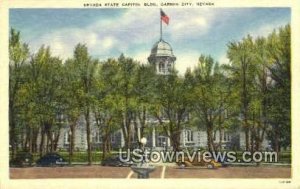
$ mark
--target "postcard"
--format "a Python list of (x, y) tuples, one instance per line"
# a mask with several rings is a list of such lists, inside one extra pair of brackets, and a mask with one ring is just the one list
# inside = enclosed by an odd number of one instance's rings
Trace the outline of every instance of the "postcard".
[(299, 90), (298, 64), (299, 32), (297, 21), (300, 17), (299, 6), (295, 1), (252, 1), (241, 2), (229, 1), (186, 1), (182, 0), (124, 1), (93, 0), (89, 1), (33, 1), (4, 1), (0, 7), (1, 21), (1, 104), (1, 149), (0, 186), (4, 188), (54, 188), (58, 187), (77, 188), (88, 187), (159, 188), (237, 188), (241, 186), (248, 188), (299, 188), (299, 160), (298, 122), (299, 104), (297, 97)]

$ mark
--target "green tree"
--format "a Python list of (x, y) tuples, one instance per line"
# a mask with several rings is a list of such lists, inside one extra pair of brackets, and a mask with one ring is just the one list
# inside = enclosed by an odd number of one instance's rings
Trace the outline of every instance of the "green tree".
[[(155, 94), (154, 88), (155, 86), (155, 78), (156, 76), (155, 71), (152, 66), (148, 65), (139, 65), (136, 73), (134, 76), (134, 88), (135, 100), (136, 106), (135, 104), (134, 119), (134, 123), (133, 121), (136, 131), (137, 135), (136, 137), (138, 140), (144, 136), (145, 129), (152, 129), (149, 124), (148, 126), (147, 119), (149, 118), (150, 114), (151, 107), (156, 103), (153, 102), (153, 98)], [(140, 136), (138, 136), (138, 133), (140, 133)], [(139, 127), (139, 132), (138, 130)]]
[[(56, 125), (57, 117), (58, 113), (62, 111), (61, 103), (61, 80), (62, 80), (60, 72), (62, 67), (62, 61), (57, 57), (51, 56), (50, 48), (45, 48), (42, 46), (36, 54), (32, 58), (30, 62), (30, 69), (29, 67), (30, 78), (27, 89), (28, 97), (27, 101), (30, 102), (32, 109), (30, 110), (34, 113), (30, 118), (37, 120), (40, 126), (41, 141), (40, 144), (40, 155), (43, 155), (44, 150), (49, 151), (54, 151), (59, 135), (62, 125)], [(46, 141), (46, 149), (44, 149), (45, 143)]]
[(239, 89), (238, 88), (240, 99), (241, 115), (242, 123), (245, 134), (245, 140), (246, 150), (250, 149), (250, 141), (249, 110), (249, 104), (251, 100), (251, 94), (253, 86), (254, 71), (253, 60), (254, 43), (252, 37), (249, 35), (240, 42), (229, 42), (228, 47), (227, 56), (231, 62), (232, 70), (233, 71), (231, 74), (238, 78), (236, 85)]
[(119, 70), (118, 63), (115, 59), (109, 59), (102, 63), (99, 69), (96, 79), (96, 87), (94, 92), (96, 99), (96, 101), (93, 107), (94, 116), (102, 139), (102, 159), (106, 158), (107, 154), (109, 154), (111, 149), (111, 136), (116, 130), (120, 128), (120, 124), (122, 123), (122, 118), (119, 107), (121, 99), (118, 93), (118, 79), (117, 74)]
[(22, 43), (20, 39), (20, 32), (18, 32), (13, 29), (10, 30), (9, 47), (9, 127), (10, 144), (12, 148), (12, 156), (14, 157), (15, 154), (17, 149), (18, 143), (17, 118), (18, 110), (16, 106), (16, 102), (18, 97), (17, 93), (20, 88), (22, 84), (22, 74), (21, 74), (23, 66), (28, 60), (29, 56), (29, 49), (27, 44), (26, 43)]
[(280, 151), (280, 147), (286, 147), (290, 146), (291, 142), (291, 72), (290, 68), (291, 60), (291, 39), (290, 24), (285, 26), (278, 29), (280, 30), (274, 32), (268, 36), (267, 40), (268, 58), (268, 62), (264, 65), (267, 67), (273, 82), (270, 88), (270, 100), (271, 102), (268, 107), (269, 112), (268, 120), (272, 126), (272, 129), (268, 131), (268, 135), (272, 142), (274, 148), (277, 152)]
[(196, 113), (195, 116), (199, 119), (200, 123), (204, 123), (207, 134), (207, 146), (209, 151), (214, 151), (216, 147), (215, 148), (214, 141), (214, 132), (218, 127), (220, 131), (224, 129), (223, 125), (225, 117), (224, 114), (226, 113), (227, 105), (228, 100), (230, 96), (230, 85), (228, 80), (221, 72), (218, 63), (214, 61), (212, 57), (208, 56), (201, 55), (199, 59), (198, 65), (193, 72), (193, 90), (192, 94), (193, 104), (193, 108)]
[(156, 85), (155, 90), (156, 91), (155, 96), (156, 106), (152, 109), (152, 113), (159, 121), (160, 126), (162, 126), (165, 133), (167, 137), (169, 137), (174, 151), (180, 151), (180, 135), (182, 130), (186, 124), (187, 119), (188, 115), (188, 110), (190, 102), (188, 97), (187, 92), (189, 86), (186, 82), (184, 78), (178, 76), (177, 72), (173, 69), (169, 75), (157, 75), (157, 80), (155, 81)]
[(118, 91), (119, 97), (118, 95), (121, 104), (120, 109), (121, 107), (120, 112), (123, 118), (122, 121), (122, 130), (125, 141), (125, 148), (128, 149), (131, 147), (132, 140), (133, 136), (132, 135), (133, 131), (131, 125), (134, 119), (134, 113), (136, 106), (134, 90), (135, 89), (134, 82), (134, 77), (133, 77), (137, 70), (137, 62), (130, 58), (127, 58), (122, 54), (118, 59), (119, 72), (117, 73), (118, 81)]
[(88, 53), (88, 50), (86, 46), (79, 43), (74, 50), (73, 60), (69, 60), (70, 64), (74, 64), (73, 67), (77, 69), (75, 71), (74, 69), (76, 81), (73, 86), (76, 86), (74, 92), (78, 98), (78, 103), (80, 108), (80, 112), (84, 115), (86, 127), (87, 144), (88, 150), (87, 148), (88, 158), (88, 163), (90, 166), (92, 161), (91, 156), (91, 107), (95, 100), (95, 98), (92, 91), (95, 86), (95, 75), (96, 69), (98, 62), (97, 60), (93, 60)]

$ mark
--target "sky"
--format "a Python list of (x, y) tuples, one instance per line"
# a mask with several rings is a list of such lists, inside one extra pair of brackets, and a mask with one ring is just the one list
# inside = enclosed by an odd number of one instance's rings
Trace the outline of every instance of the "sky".
[[(158, 41), (160, 37), (160, 12), (158, 8), (146, 9), (140, 8), (138, 9), (10, 9), (9, 19), (11, 27), (21, 32), (21, 41), (28, 43), (32, 53), (36, 52), (42, 45), (50, 46), (52, 54), (59, 57), (64, 60), (72, 57), (75, 45), (79, 43), (87, 44), (90, 55), (101, 60), (113, 57), (117, 58), (122, 53), (142, 63), (146, 63), (152, 47), (154, 43)], [(260, 36), (266, 36), (279, 27), (290, 23), (290, 8), (210, 8), (168, 9), (164, 9), (164, 11), (170, 19), (169, 25), (163, 24), (163, 39), (172, 46), (174, 54), (177, 58), (175, 65), (182, 75), (188, 67), (192, 68), (197, 64), (199, 56), (203, 54), (212, 56), (215, 60), (222, 64), (229, 63), (226, 56), (227, 44), (231, 41), (239, 41), (248, 34), (255, 37)]]

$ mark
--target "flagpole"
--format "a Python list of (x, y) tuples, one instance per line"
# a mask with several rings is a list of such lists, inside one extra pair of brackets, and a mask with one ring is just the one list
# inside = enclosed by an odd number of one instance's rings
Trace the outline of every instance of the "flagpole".
[(162, 24), (161, 13), (162, 9), (160, 9), (160, 42), (162, 39)]

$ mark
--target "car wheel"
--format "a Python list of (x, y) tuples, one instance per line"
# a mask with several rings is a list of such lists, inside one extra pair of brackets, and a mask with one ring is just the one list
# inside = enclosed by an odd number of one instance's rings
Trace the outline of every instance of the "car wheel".
[(184, 163), (180, 163), (179, 166), (179, 168), (183, 169), (187, 167), (186, 166)]
[(210, 169), (214, 169), (214, 165), (212, 163), (208, 163), (210, 164), (207, 164), (207, 168)]

